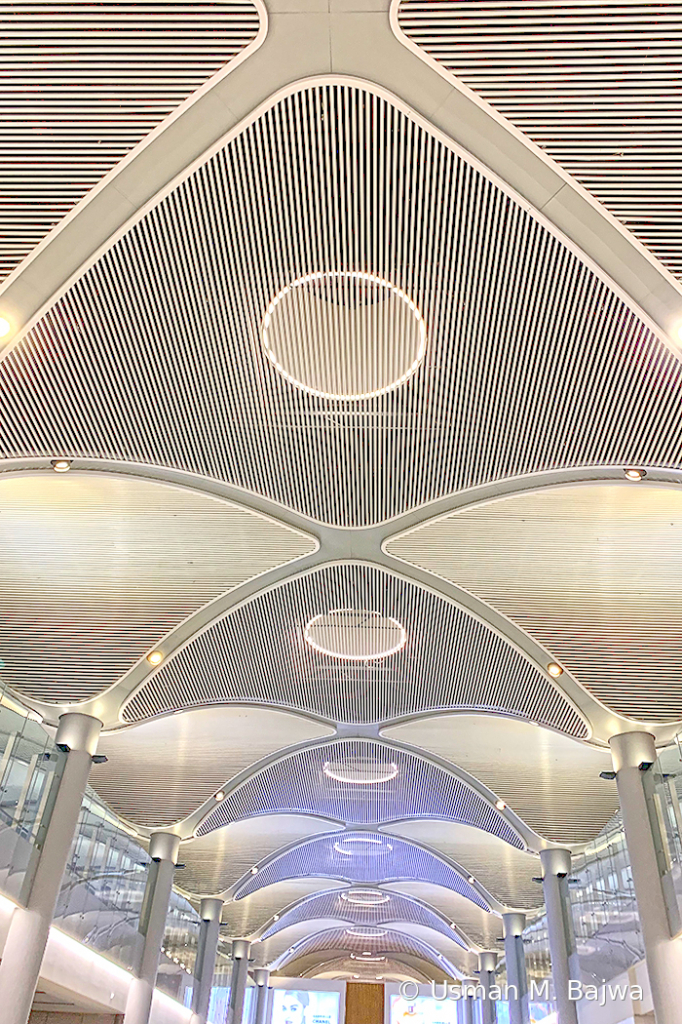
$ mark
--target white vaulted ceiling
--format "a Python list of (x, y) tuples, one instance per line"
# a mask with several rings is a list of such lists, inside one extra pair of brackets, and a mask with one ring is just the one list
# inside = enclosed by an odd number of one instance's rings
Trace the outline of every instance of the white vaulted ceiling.
[[(675, 71), (675, 40), (662, 78), (650, 13), (621, 4), (615, 45), (601, 37), (606, 10), (407, 0), (360, 13), (354, 0), (335, 0), (317, 13), (252, 3), (105, 3), (11, 4), (5, 41), (9, 212), (0, 210), (0, 273), (61, 222), (0, 291), (0, 609), (2, 682), (53, 725), (68, 706), (102, 719), (104, 763), (92, 775), (98, 794), (140, 834), (170, 827), (183, 839), (179, 883), (190, 898), (221, 895), (225, 938), (251, 938), (258, 963), (296, 973), (341, 972), (367, 946), (410, 976), (472, 970), (477, 948), (498, 948), (504, 909), (534, 910), (542, 904), (537, 852), (549, 843), (577, 844), (595, 836), (615, 809), (615, 788), (597, 777), (610, 764), (605, 742), (631, 719), (649, 721), (667, 743), (681, 721), (679, 483), (682, 291), (651, 252), (682, 273), (673, 227), (675, 145), (662, 86)], [(563, 170), (450, 74), (458, 74), (562, 163)], [(570, 172), (612, 208), (619, 225), (570, 178)], [(622, 478), (628, 466), (648, 471), (636, 484)], [(662, 23), (676, 25), (673, 8), (660, 6)], [(597, 94), (595, 62), (608, 66)], [(360, 888), (372, 909), (347, 897)]]
[(682, 569), (682, 500), (676, 488), (645, 480), (637, 482), (597, 482), (550, 488), (486, 503), (429, 523), (388, 543), (388, 550), (396, 556), (452, 580), (481, 597), (539, 640), (558, 662), (611, 709), (644, 721), (678, 720), (682, 715), (680, 599), (679, 580)]
[[(103, 457), (184, 469), (257, 492), (323, 522), (356, 527), (375, 523), (462, 488), (549, 468), (641, 461), (665, 465), (679, 449), (682, 427), (676, 416), (679, 364), (620, 298), (526, 210), (396, 104), (364, 88), (329, 84), (291, 89), (155, 205), (87, 271), (2, 361), (0, 449), (7, 457), (25, 455)], [(411, 298), (426, 322), (426, 355), (420, 366), (398, 390), (356, 401), (318, 397), (296, 386), (272, 364), (262, 343), (263, 322), (273, 298), (303, 276), (332, 270), (360, 271), (383, 278)], [(315, 343), (302, 308), (291, 325), (305, 345)], [(331, 314), (356, 301), (342, 293), (331, 303)], [(35, 392), (41, 393), (41, 416), (32, 416)]]
[(206, 603), (263, 572), (315, 549), (314, 539), (236, 505), (194, 491), (130, 477), (73, 470), (66, 474), (46, 472), (0, 477), (2, 576), (0, 580), (2, 680), (22, 694), (50, 703), (74, 703), (93, 696), (111, 686), (175, 626)]

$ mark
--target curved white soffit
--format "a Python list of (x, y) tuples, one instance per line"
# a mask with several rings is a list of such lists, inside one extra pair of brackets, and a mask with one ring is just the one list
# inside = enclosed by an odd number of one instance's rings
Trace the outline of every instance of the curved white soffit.
[(330, 0), (328, 11), (301, 11), (300, 0), (278, 0), (276, 10), (268, 10), (269, 27), (264, 40), (265, 18), (257, 40), (217, 80), (213, 79), (142, 143), (93, 190), (10, 277), (0, 292), (0, 314), (10, 322), (8, 352), (42, 315), (95, 260), (177, 184), (282, 97), (298, 90), (303, 81), (354, 82), (383, 96), (468, 161), (536, 217), (590, 266), (676, 354), (680, 350), (676, 332), (682, 320), (682, 289), (672, 276), (570, 178), (457, 82), (391, 31), (397, 15), (386, 0), (378, 0), (379, 10), (356, 11), (354, 0)]

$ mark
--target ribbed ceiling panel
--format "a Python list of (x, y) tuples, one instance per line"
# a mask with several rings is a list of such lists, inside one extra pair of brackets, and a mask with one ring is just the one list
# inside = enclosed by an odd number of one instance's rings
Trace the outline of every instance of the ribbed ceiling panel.
[[(354, 959), (341, 957), (331, 960), (324, 959), (318, 966), (304, 966), (305, 962), (288, 965), (288, 972), (301, 977), (351, 981), (357, 978), (367, 981), (399, 982), (405, 980), (413, 980), (419, 983), (427, 983), (430, 979), (426, 974), (400, 960), (388, 957), (380, 963), (363, 964)], [(422, 965), (423, 970), (427, 965)]]
[[(617, 463), (669, 464), (677, 459), (682, 438), (678, 409), (680, 365), (613, 293), (535, 219), (427, 131), (383, 99), (351, 86), (312, 86), (281, 100), (166, 197), (89, 269), (5, 360), (0, 375), (3, 416), (0, 451), (9, 456), (61, 454), (138, 461), (189, 470), (250, 489), (325, 522), (347, 526), (372, 524), (459, 489), (549, 468)], [(303, 278), (318, 289), (313, 274), (364, 274), (387, 281), (415, 304), (426, 326), (426, 356), (412, 375), (389, 392), (358, 400), (322, 398), (294, 384), (267, 355), (261, 332), (273, 300)], [(340, 286), (316, 293), (328, 334), (311, 329), (306, 302), (288, 304), (288, 317), (313, 372), (338, 350), (340, 325), (366, 302), (375, 310), (361, 322), (383, 327), (390, 308), (365, 289)], [(373, 358), (391, 361), (394, 352), (370, 334)]]
[(130, 150), (186, 98), (254, 39), (259, 29), (259, 14), (250, 0), (200, 0), (191, 3), (145, 2), (42, 2), (38, 0), (17, 0), (2, 6), (3, 29), (0, 44), (0, 66), (3, 84), (0, 112), (3, 158), (3, 183), (0, 210), (0, 278), (13, 269), (58, 221)]
[(557, 4), (554, 0), (526, 3), (503, 0), (402, 0), (398, 20), (405, 34), (526, 133), (617, 216), (672, 272), (682, 279), (682, 244), (678, 227), (682, 210), (682, 180), (678, 172), (682, 154), (678, 113), (682, 102), (682, 9), (674, 2), (641, 3), (635, 0)]
[(614, 788), (604, 784), (599, 772), (613, 768), (609, 749), (590, 747), (536, 726), (506, 718), (472, 715), (442, 715), (386, 729), (381, 733), (385, 738), (410, 743), (453, 762), (470, 773), (506, 802), (526, 824), (548, 839), (558, 843), (586, 842), (596, 837), (617, 809), (618, 803)]
[(469, 940), (485, 949), (496, 949), (498, 941), (503, 935), (503, 927), (501, 918), (495, 914), (485, 912), (463, 896), (425, 880), (418, 881), (400, 881), (391, 884), (391, 892), (404, 894), (420, 900), (432, 906), (449, 920), (456, 923)]
[(172, 716), (102, 737), (98, 749), (110, 759), (93, 777), (94, 787), (116, 812), (139, 825), (158, 828), (173, 824), (195, 810), (233, 777), (264, 757), (282, 748), (331, 735), (331, 728), (291, 714), (260, 708), (245, 709), (222, 708), (198, 710)]
[[(586, 735), (585, 726), (575, 711), (546, 678), (488, 628), (444, 600), (386, 572), (356, 563), (328, 567), (279, 586), (227, 615), (168, 661), (125, 707), (124, 718), (133, 721), (185, 707), (245, 700), (306, 710), (334, 721), (358, 723), (382, 721), (428, 709), (462, 707), (500, 711), (548, 724), (573, 735)], [(313, 617), (336, 608), (376, 611), (396, 619), (406, 630), (408, 640), (402, 650), (386, 658), (362, 663), (347, 661), (318, 652), (304, 638), (305, 627)]]
[(0, 653), (4, 683), (39, 701), (73, 703), (93, 696), (111, 685), (175, 626), (206, 603), (252, 577), (315, 549), (313, 539), (232, 504), (195, 492), (137, 478), (86, 472), (55, 473), (51, 471), (1, 477), (0, 482), (0, 558), (3, 568), (0, 584)]
[[(277, 913), (281, 913), (285, 908), (310, 895), (337, 887), (342, 888), (343, 882), (328, 879), (314, 878), (283, 880), (242, 899), (225, 903), (222, 918), (225, 937), (243, 938), (254, 935), (264, 927)], [(255, 945), (251, 953), (256, 953)]]
[[(494, 834), (517, 847), (522, 847), (522, 841), (500, 813), (466, 785), (437, 766), (419, 757), (374, 740), (335, 740), (288, 755), (255, 773), (245, 782), (228, 794), (196, 831), (201, 836), (233, 821), (259, 814), (291, 812), (321, 815), (341, 823), (354, 824), (377, 824), (409, 817), (434, 817), (469, 823)], [(369, 765), (377, 766), (389, 776), (388, 780), (370, 784), (346, 781), (346, 777)]]
[[(280, 917), (279, 921), (270, 926), (263, 936), (264, 940), (284, 929), (301, 922), (318, 920), (324, 918), (337, 918), (347, 924), (370, 927), (382, 926), (395, 922), (418, 925), (432, 929), (465, 946), (450, 926), (442, 920), (440, 916), (419, 903), (400, 895), (384, 893), (384, 897), (389, 897), (387, 901), (376, 906), (359, 906), (343, 898), (342, 892), (328, 892), (314, 896)], [(352, 894), (353, 890), (347, 891), (345, 895)]]
[[(457, 892), (485, 910), (487, 906), (480, 895), (457, 871), (433, 854), (411, 843), (394, 837), (368, 832), (351, 832), (321, 837), (303, 843), (262, 866), (258, 872), (243, 882), (236, 892), (238, 900), (283, 879), (311, 876), (327, 876), (352, 883), (371, 884), (386, 883), (398, 880), (426, 880)], [(365, 843), (371, 852), (360, 850), (351, 854), (347, 852), (354, 845), (360, 847)]]
[[(480, 830), (463, 825), (434, 820), (426, 821), (413, 820), (383, 828), (391, 842), (396, 835), (428, 846), (436, 852), (458, 863), (481, 883), (498, 901), (511, 908), (528, 909), (540, 907), (543, 903), (542, 888), (531, 880), (540, 874), (540, 862), (537, 856), (516, 849), (499, 839)], [(434, 882), (431, 878), (424, 874), (421, 879), (426, 882)]]
[(591, 692), (613, 710), (643, 721), (666, 721), (682, 719), (682, 605), (679, 582), (682, 571), (682, 498), (677, 489), (643, 480), (637, 483), (612, 481), (544, 489), (534, 494), (520, 494), (457, 513), (390, 542), (391, 553), (458, 583), (500, 610), (543, 644)]
[[(351, 934), (345, 929), (332, 930), (328, 929), (300, 941), (291, 949), (280, 955), (277, 964), (279, 970), (283, 969), (291, 960), (328, 950), (343, 949), (355, 953), (361, 953), (366, 950), (377, 955), (385, 953), (403, 953), (438, 963), (439, 955), (436, 950), (422, 942), (396, 931), (386, 930), (381, 934), (372, 935), (368, 934), (363, 935)], [(272, 952), (277, 953), (272, 940), (263, 946), (266, 957)], [(449, 966), (444, 958), (441, 962), (447, 971)]]

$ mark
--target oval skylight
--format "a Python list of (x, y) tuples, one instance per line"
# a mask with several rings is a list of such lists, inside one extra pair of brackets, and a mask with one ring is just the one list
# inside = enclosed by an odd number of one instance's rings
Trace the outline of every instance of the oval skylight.
[(406, 631), (399, 622), (376, 611), (352, 609), (335, 609), (317, 616), (308, 623), (304, 631), (305, 640), (314, 648), (327, 655), (348, 660), (367, 661), (386, 657), (399, 651), (406, 643)]
[(426, 349), (426, 330), (424, 321), (414, 302), (399, 288), (377, 275), (352, 271), (327, 271), (307, 275), (282, 288), (269, 305), (262, 322), (262, 341), (268, 357), (278, 371), (292, 384), (312, 394), (325, 398), (354, 400), (373, 397), (399, 387), (415, 372), (423, 360)]

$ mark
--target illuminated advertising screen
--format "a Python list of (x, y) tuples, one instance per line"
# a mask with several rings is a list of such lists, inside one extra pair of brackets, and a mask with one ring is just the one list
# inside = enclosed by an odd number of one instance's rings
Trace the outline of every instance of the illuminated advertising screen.
[(438, 1001), (431, 996), (419, 995), (412, 999), (407, 999), (398, 994), (392, 994), (390, 998), (390, 1024), (458, 1024), (458, 1015), (457, 1002), (450, 999)]
[(339, 1024), (340, 1006), (340, 993), (336, 991), (302, 990), (293, 989), (272, 989), (271, 1024)]

